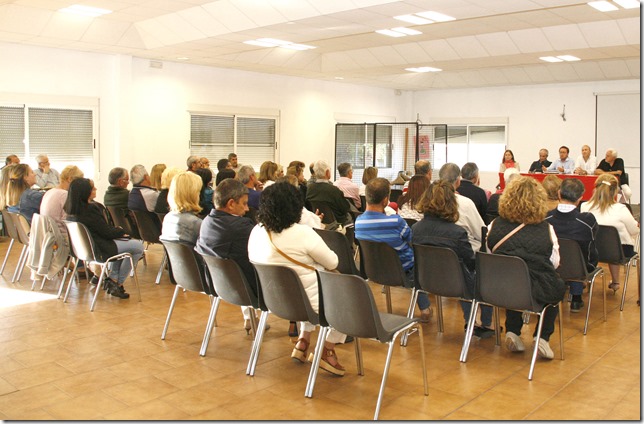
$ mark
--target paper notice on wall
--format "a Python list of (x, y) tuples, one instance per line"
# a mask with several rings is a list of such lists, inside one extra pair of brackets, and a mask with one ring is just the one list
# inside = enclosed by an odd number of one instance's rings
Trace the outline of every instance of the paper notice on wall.
[(430, 160), (430, 140), (428, 135), (420, 135), (418, 144), (419, 146), (419, 160)]

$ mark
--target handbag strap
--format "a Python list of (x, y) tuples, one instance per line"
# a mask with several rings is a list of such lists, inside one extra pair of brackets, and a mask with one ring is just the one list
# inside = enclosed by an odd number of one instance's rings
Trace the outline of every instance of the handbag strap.
[(514, 229), (499, 241), (492, 249), (492, 253), (493, 253), (508, 239), (513, 235), (516, 233), (526, 225), (522, 223)]
[(266, 230), (270, 241), (272, 245), (279, 254), (291, 262), (304, 268), (310, 270), (315, 271), (315, 268), (311, 266), (298, 261), (292, 258), (277, 247), (274, 243), (272, 239), (272, 236), (270, 231)]

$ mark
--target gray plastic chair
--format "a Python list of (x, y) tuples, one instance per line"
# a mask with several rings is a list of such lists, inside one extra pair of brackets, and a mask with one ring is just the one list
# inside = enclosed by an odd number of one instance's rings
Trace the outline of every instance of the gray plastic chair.
[(30, 225), (26, 218), (22, 214), (13, 212), (7, 212), (15, 229), (17, 236), (17, 241), (24, 246), (23, 247), (20, 257), (12, 278), (12, 283), (17, 283), (20, 279), (28, 259), (29, 241)]
[[(6, 209), (2, 209), (1, 214), (2, 212), (3, 225), (6, 233), (10, 238), (10, 243), (8, 248), (0, 270), (0, 276), (4, 271), (5, 267), (12, 248), (15, 242), (20, 243), (18, 234), (14, 222), (13, 218), (10, 216), (10, 212)], [(18, 264), (21, 262), (23, 256), (26, 249), (26, 246), (23, 245), (19, 259)], [(11, 279), (13, 283), (15, 278), (15, 277)]]
[(631, 267), (634, 261), (639, 271), (639, 252), (629, 258), (624, 255), (621, 242), (618, 231), (615, 227), (609, 226), (599, 225), (597, 234), (595, 239), (595, 243), (598, 251), (598, 261), (611, 264), (623, 265), (625, 269), (625, 275), (623, 285), (623, 291), (620, 306), (620, 311), (623, 311), (626, 293)]
[(317, 210), (323, 214), (322, 222), (325, 226), (325, 228), (332, 231), (338, 228), (339, 224), (334, 215), (333, 212), (328, 203), (324, 202), (319, 202), (313, 201), (309, 203), (311, 203), (312, 211), (314, 212)]
[[(209, 272), (214, 289), (217, 294), (215, 299), (214, 314), (216, 316), (220, 300), (222, 299), (231, 304), (259, 309), (259, 301), (253, 289), (244, 274), (237, 262), (231, 259), (221, 258), (206, 254), (201, 254)], [(257, 329), (255, 313), (251, 313), (250, 318), (251, 330), (255, 336)]]
[[(151, 244), (157, 244), (161, 243), (159, 238), (161, 234), (161, 221), (155, 213), (146, 211), (140, 211), (130, 211), (134, 218), (140, 237), (149, 246)], [(155, 281), (155, 284), (160, 284), (160, 280), (167, 263), (167, 253), (165, 249), (162, 259)]]
[[(247, 374), (253, 376), (257, 365), (269, 312), (288, 321), (307, 321), (315, 325), (319, 324), (318, 314), (314, 311), (298, 275), (293, 269), (283, 265), (263, 264), (250, 261), (256, 270), (259, 285), (258, 292), (259, 306), (261, 310), (260, 319), (247, 369)], [(323, 332), (320, 331), (317, 343), (321, 346), (324, 342)]]
[[(318, 275), (320, 300), (320, 319), (324, 335), (329, 330), (329, 326), (340, 332), (355, 337), (356, 348), (359, 352), (359, 338), (365, 338), (374, 339), (389, 346), (373, 420), (378, 419), (390, 366), (396, 338), (412, 328), (416, 328), (419, 334), (420, 354), (425, 396), (429, 395), (425, 358), (424, 344), (422, 328), (417, 319), (386, 313), (382, 313), (378, 311), (373, 295), (368, 283), (359, 276), (319, 271)], [(319, 343), (315, 350), (314, 359), (306, 395), (311, 398), (313, 390), (323, 347)], [(360, 374), (363, 375), (362, 358), (358, 357)]]
[[(391, 300), (390, 287), (406, 287), (407, 279), (403, 270), (399, 256), (395, 249), (383, 242), (377, 242), (355, 239), (359, 246), (361, 266), (364, 266), (365, 274), (369, 281), (385, 286), (386, 302), (387, 312), (392, 314), (392, 304)], [(412, 292), (407, 314), (408, 317), (413, 317), (416, 293), (416, 289), (411, 287)]]
[[(476, 252), (476, 290), (469, 320), (464, 344), (461, 355), (461, 362), (466, 362), (469, 348), (474, 328), (476, 314), (480, 304), (486, 304), (496, 308), (501, 308), (519, 311), (525, 314), (537, 315), (541, 317), (548, 307), (552, 307), (557, 305), (540, 305), (533, 299), (531, 291), (531, 281), (527, 265), (523, 259), (515, 256)], [(561, 359), (564, 360), (563, 327), (562, 314), (559, 312), (560, 351)], [(538, 343), (535, 342), (528, 378), (532, 379), (538, 351)], [(540, 319), (537, 328), (536, 337), (539, 341), (544, 320)], [(495, 327), (499, 328), (497, 309)]]
[(583, 334), (587, 334), (588, 325), (593, 293), (594, 283), (597, 276), (601, 274), (602, 278), (603, 310), (603, 321), (607, 322), (606, 295), (606, 286), (605, 275), (601, 267), (596, 267), (593, 271), (588, 272), (581, 248), (577, 241), (559, 238), (560, 265), (557, 271), (562, 279), (566, 282), (582, 282), (584, 286), (589, 285), (589, 290), (587, 310)]
[[(132, 268), (132, 273), (138, 293), (139, 301), (141, 301), (141, 294), (134, 262), (130, 253), (120, 253), (110, 257), (101, 262), (96, 256), (93, 242), (88, 229), (84, 224), (72, 221), (64, 221), (66, 227), (68, 232), (71, 250), (73, 251), (74, 261), (74, 271), (78, 266), (78, 262), (81, 260), (85, 262), (86, 267), (93, 264), (101, 267), (101, 271), (92, 301), (90, 307), (90, 311), (94, 310), (98, 294), (101, 290), (103, 281), (107, 276), (107, 268), (110, 263), (120, 260), (129, 260)], [(70, 279), (64, 299), (65, 303), (75, 279), (77, 274), (75, 271)]]
[(176, 283), (176, 285), (168, 312), (161, 339), (165, 340), (176, 301), (180, 290), (184, 290), (191, 291), (208, 295), (210, 300), (211, 306), (202, 343), (200, 350), (200, 355), (205, 357), (213, 326), (216, 326), (215, 321), (218, 304), (217, 299), (217, 294), (207, 279), (205, 271), (206, 269), (201, 255), (196, 252), (193, 245), (186, 243), (175, 241), (167, 241), (163, 240), (161, 242), (167, 252), (172, 278)]
[(360, 275), (355, 262), (353, 253), (348, 240), (344, 235), (336, 231), (317, 229), (313, 229), (319, 234), (330, 249), (335, 252), (338, 257), (339, 262), (337, 268), (340, 273)]

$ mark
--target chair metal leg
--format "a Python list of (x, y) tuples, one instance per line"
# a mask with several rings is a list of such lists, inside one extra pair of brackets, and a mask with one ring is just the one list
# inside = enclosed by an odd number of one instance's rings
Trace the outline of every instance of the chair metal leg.
[[(97, 299), (98, 295), (102, 290), (102, 284), (104, 280), (108, 277), (107, 274), (107, 264), (101, 266), (101, 272), (97, 285), (95, 289), (95, 293), (92, 300), (90, 308), (90, 312), (93, 312)], [(87, 268), (87, 263), (86, 266)]]
[(425, 359), (424, 337), (422, 327), (420, 324), (417, 324), (419, 336), (420, 349), (420, 353), (422, 369), (423, 376), (424, 390), (424, 395), (427, 396), (429, 395), (428, 385), (427, 370)]
[(70, 273), (73, 275), (71, 275), (69, 283), (62, 302), (66, 303), (68, 297), (71, 290), (72, 285), (79, 279), (76, 270), (79, 261), (77, 258), (75, 261), (75, 265), (74, 270)]
[(28, 245), (26, 245), (25, 248), (25, 253), (23, 257), (22, 262), (19, 267), (19, 272), (16, 281), (17, 283), (21, 279), (24, 269), (28, 260), (29, 254)]
[[(67, 278), (67, 274), (70, 273), (70, 266), (74, 261), (74, 259), (70, 256), (64, 269), (63, 270), (63, 276), (58, 292), (57, 298), (60, 299), (62, 292), (64, 289), (65, 283)], [(70, 278), (71, 280), (71, 276), (70, 274)]]
[(391, 299), (390, 286), (384, 286), (385, 290), (386, 301), (387, 313), (392, 313), (392, 303)]
[(206, 354), (214, 323), (221, 300), (221, 297), (216, 297), (211, 307), (207, 324), (202, 344), (200, 351), (200, 356), (205, 356)]
[(254, 376), (257, 363), (260, 352), (266, 325), (269, 313), (268, 311), (263, 311), (260, 317), (260, 321), (253, 346), (252, 348), (251, 355), (247, 369), (247, 375)]
[(12, 277), (11, 283), (15, 283), (19, 280), (22, 269), (21, 264), (22, 266), (23, 259), (26, 255), (28, 251), (28, 247), (24, 245), (23, 245), (14, 273)]
[(471, 309), (466, 332), (462, 349), (460, 357), (460, 362), (466, 362), (470, 343), (474, 328), (475, 324), (475, 319), (477, 311), (479, 307), (479, 303), (474, 299)]
[(47, 279), (47, 276), (43, 276), (43, 279), (42, 280), (40, 289), (41, 291), (44, 290), (44, 286)]
[(437, 315), (438, 325), (438, 332), (440, 333), (444, 333), (444, 323), (443, 318), (442, 301), (442, 297), (438, 295), (435, 296), (436, 300)]
[(169, 325), (172, 314), (175, 304), (179, 291), (181, 288), (181, 286), (177, 284), (175, 288), (174, 292), (168, 312), (168, 313), (164, 327), (161, 337), (162, 340), (165, 340), (166, 335)]
[(638, 255), (635, 255), (634, 257), (630, 259), (628, 263), (625, 267), (626, 268), (624, 285), (620, 307), (620, 311), (623, 311), (624, 306), (625, 302), (626, 290), (627, 288), (630, 271), (632, 264), (633, 260), (634, 260), (638, 259)]
[(313, 392), (319, 368), (319, 364), (320, 362), (324, 344), (327, 335), (329, 331), (329, 328), (320, 326), (317, 343), (314, 352), (314, 356), (311, 367), (305, 390), (305, 396), (310, 398), (313, 396)]
[(559, 318), (560, 342), (560, 356), (561, 360), (564, 360), (564, 338), (563, 325), (563, 321), (562, 308), (563, 304), (561, 301), (559, 304), (559, 314), (558, 312)]
[(539, 321), (537, 327), (537, 331), (535, 343), (532, 356), (530, 368), (528, 378), (531, 381), (533, 377), (533, 374), (537, 356), (538, 354), (538, 345), (542, 331), (543, 322), (543, 318), (546, 308), (550, 307), (548, 304), (539, 314)]
[(359, 338), (355, 337), (354, 339), (357, 369), (359, 375), (364, 376), (364, 365), (362, 355), (361, 343)]
[(496, 346), (500, 346), (501, 345), (500, 334), (500, 311), (498, 307), (493, 307), (493, 314), (495, 329), (495, 340)]
[(131, 271), (130, 276), (134, 279), (135, 285), (137, 289), (138, 295), (138, 301), (141, 302), (142, 300), (139, 282), (138, 279), (138, 275), (137, 275), (132, 256), (130, 255), (129, 254), (128, 258), (131, 264)]
[[(597, 277), (600, 273), (603, 278), (603, 269), (601, 271), (594, 275), (593, 276), (589, 283), (589, 292), (587, 310), (585, 323), (583, 333), (586, 336), (587, 332), (591, 307), (594, 288), (594, 284)], [(604, 317), (603, 315), (604, 323), (606, 320), (606, 316), (605, 314), (606, 306), (604, 303)]]
[(164, 253), (160, 268), (159, 269), (156, 277), (155, 284), (160, 284), (160, 280), (167, 261), (167, 253), (164, 248)]
[(13, 239), (11, 239), (11, 240), (1, 267), (0, 270), (0, 276), (4, 271), (5, 267), (12, 248), (14, 244), (15, 240)]
[[(418, 296), (421, 291), (414, 288), (412, 288), (412, 293), (408, 310), (407, 317), (412, 319), (415, 308), (415, 305), (417, 301)], [(408, 341), (408, 337), (412, 334), (412, 331), (406, 331), (401, 338), (401, 346), (406, 346)]]

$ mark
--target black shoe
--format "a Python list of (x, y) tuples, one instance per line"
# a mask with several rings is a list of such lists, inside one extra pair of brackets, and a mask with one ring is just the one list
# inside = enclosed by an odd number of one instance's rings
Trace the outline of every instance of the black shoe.
[(352, 342), (354, 341), (354, 337), (352, 336), (346, 336), (346, 338), (344, 342), (345, 344), (348, 343)]
[(583, 300), (578, 300), (580, 301), (573, 300), (571, 303), (570, 307), (570, 311), (574, 313), (576, 313), (580, 311), (584, 306), (584, 304)]
[(492, 337), (495, 333), (494, 329), (489, 328), (480, 326), (475, 326), (473, 334), (477, 337), (484, 339)]
[(130, 297), (128, 293), (126, 293), (122, 285), (119, 284), (113, 280), (109, 279), (108, 280), (108, 293), (113, 296), (118, 297), (122, 299), (126, 299)]
[(89, 284), (93, 285), (97, 285), (98, 283), (98, 277), (95, 275), (94, 275), (90, 278), (89, 283)]

